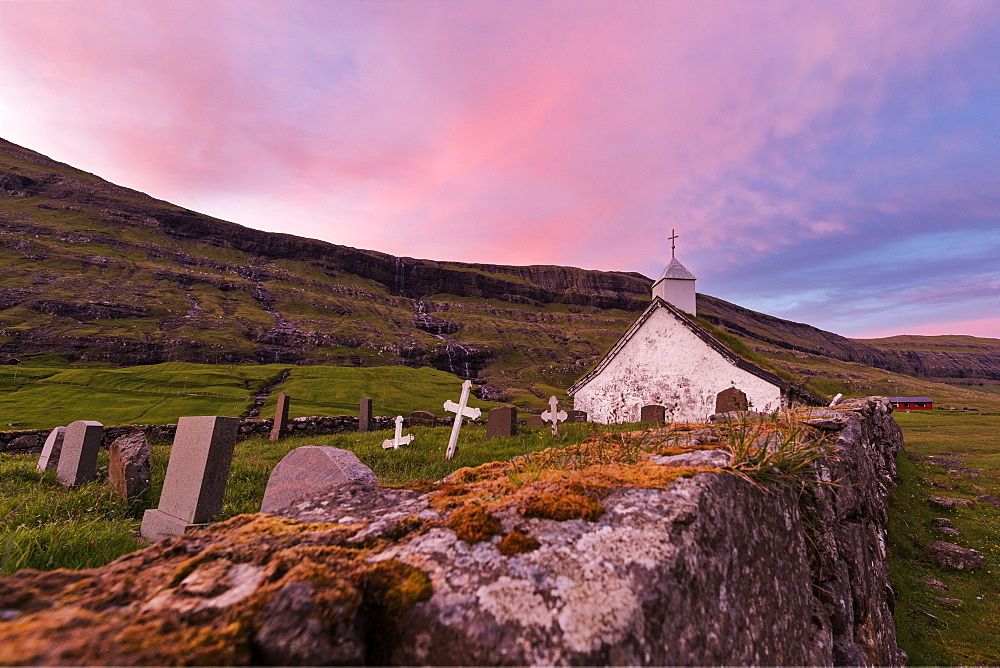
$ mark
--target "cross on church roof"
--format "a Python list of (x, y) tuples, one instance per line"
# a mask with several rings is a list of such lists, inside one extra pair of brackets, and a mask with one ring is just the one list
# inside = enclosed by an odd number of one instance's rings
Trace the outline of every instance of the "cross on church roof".
[(668, 237), (671, 241), (671, 245), (672, 257), (673, 259), (675, 256), (675, 244), (674, 240), (679, 237), (676, 235), (676, 231), (672, 228), (672, 236)]

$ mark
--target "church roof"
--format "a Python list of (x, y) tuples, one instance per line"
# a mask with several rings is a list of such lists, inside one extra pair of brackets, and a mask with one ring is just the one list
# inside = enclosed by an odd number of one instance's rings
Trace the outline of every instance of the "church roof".
[(656, 282), (666, 279), (696, 280), (696, 277), (688, 270), (674, 257), (664, 270)]
[(604, 357), (598, 365), (566, 391), (571, 396), (601, 373), (656, 310), (663, 309), (672, 315), (714, 350), (736, 366), (784, 390), (791, 390), (800, 393), (801, 389), (794, 386), (786, 380), (747, 361), (718, 341), (680, 310), (659, 297), (654, 297), (649, 306), (639, 317)]

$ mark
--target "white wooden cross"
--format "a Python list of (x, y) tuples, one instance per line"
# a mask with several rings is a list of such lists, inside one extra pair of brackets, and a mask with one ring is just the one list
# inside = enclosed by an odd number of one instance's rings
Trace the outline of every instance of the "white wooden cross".
[(395, 418), (395, 435), (393, 439), (387, 439), (383, 441), (382, 447), (385, 449), (398, 449), (400, 445), (405, 445), (411, 443), (415, 437), (411, 434), (402, 437), (403, 422), (404, 418), (400, 415)]
[(449, 400), (444, 403), (444, 410), (456, 413), (446, 453), (446, 459), (452, 459), (457, 449), (457, 442), (462, 423), (464, 417), (475, 419), (481, 417), (481, 410), (477, 408), (473, 408), (467, 407), (467, 404), (471, 387), (471, 380), (466, 380), (463, 384), (459, 403), (457, 404)]
[(558, 435), (558, 422), (565, 421), (569, 415), (564, 411), (558, 411), (558, 401), (555, 396), (551, 396), (549, 402), (550, 410), (542, 413), (541, 417), (544, 422), (551, 422), (552, 425), (551, 430), (554, 437)]

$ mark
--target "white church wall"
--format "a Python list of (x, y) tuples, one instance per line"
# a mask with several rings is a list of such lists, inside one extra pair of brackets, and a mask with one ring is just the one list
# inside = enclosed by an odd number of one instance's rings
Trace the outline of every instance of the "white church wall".
[(586, 411), (591, 421), (607, 424), (638, 421), (642, 405), (656, 404), (667, 407), (667, 421), (703, 421), (714, 412), (716, 395), (724, 389), (735, 386), (746, 394), (753, 410), (768, 411), (781, 408), (781, 390), (771, 383), (734, 365), (664, 309), (657, 309), (601, 372), (574, 394), (574, 409)]

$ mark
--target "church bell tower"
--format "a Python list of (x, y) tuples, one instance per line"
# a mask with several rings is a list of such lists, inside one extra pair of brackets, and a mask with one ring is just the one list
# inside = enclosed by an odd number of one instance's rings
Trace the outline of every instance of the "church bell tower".
[(696, 316), (695, 276), (684, 267), (675, 257), (675, 245), (674, 241), (678, 236), (672, 229), (671, 244), (672, 259), (652, 287), (652, 297), (659, 297), (679, 309), (693, 316)]

